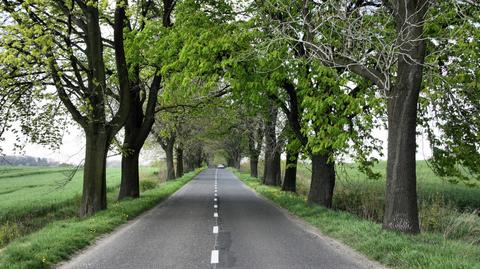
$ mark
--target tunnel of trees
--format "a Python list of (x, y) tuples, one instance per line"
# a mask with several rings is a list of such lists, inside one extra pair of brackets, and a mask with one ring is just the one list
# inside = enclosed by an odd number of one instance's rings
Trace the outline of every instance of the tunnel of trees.
[[(198, 167), (216, 164), (212, 152), (222, 156), (224, 164), (240, 170), (243, 163), (249, 163), (251, 177), (261, 177), (263, 184), (279, 186), (285, 191), (296, 192), (297, 163), (302, 162), (310, 166), (311, 174), (308, 202), (332, 208), (338, 165), (345, 159), (352, 160), (368, 177), (379, 177), (372, 169), (383, 149), (374, 132), (380, 128), (388, 129), (384, 228), (409, 233), (420, 233), (417, 199), (416, 164), (417, 134), (422, 131), (428, 138), (433, 154), (429, 161), (436, 174), (465, 180), (480, 179), (480, 68), (480, 9), (476, 1), (383, 0), (315, 1), (310, 0), (288, 1), (149, 0), (83, 1), (4, 0), (0, 4), (0, 117), (0, 139), (8, 130), (27, 137), (29, 142), (59, 147), (66, 125), (75, 124), (81, 127), (86, 136), (83, 187), (80, 215), (90, 215), (107, 208), (106, 189), (106, 162), (108, 151), (116, 147), (122, 154), (122, 176), (118, 199), (139, 197), (139, 155), (146, 144), (159, 144), (165, 153), (168, 180), (172, 180)], [(285, 160), (286, 166), (283, 176), (281, 166)]]

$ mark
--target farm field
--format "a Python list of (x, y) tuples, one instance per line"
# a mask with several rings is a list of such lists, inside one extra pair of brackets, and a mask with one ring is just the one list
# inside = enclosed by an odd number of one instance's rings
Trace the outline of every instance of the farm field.
[[(453, 184), (435, 175), (426, 161), (417, 161), (417, 185), (420, 220), (422, 230), (441, 233), (446, 237), (455, 238), (480, 244), (480, 189), (479, 182), (472, 181), (474, 186), (468, 186), (461, 182)], [(370, 179), (365, 175), (361, 173), (351, 164), (336, 166), (337, 176), (333, 200), (333, 209), (349, 212), (364, 219), (382, 223), (385, 200), (385, 180), (386, 162), (380, 162), (374, 167), (375, 171), (381, 173), (380, 179)], [(311, 174), (309, 164), (299, 162), (297, 174), (297, 193), (304, 197), (308, 194)], [(244, 164), (240, 171), (248, 174), (249, 170), (248, 164)], [(263, 164), (259, 164), (259, 172), (263, 174)], [(284, 167), (282, 162), (282, 175)]]
[[(471, 181), (473, 186), (468, 186), (461, 182), (455, 184), (434, 174), (427, 162), (422, 160), (417, 162), (417, 171), (418, 193), (420, 201), (443, 198), (445, 202), (460, 209), (480, 209), (480, 182)], [(381, 174), (380, 179), (370, 179), (364, 174), (358, 171), (354, 165), (349, 164), (341, 165), (336, 167), (337, 174), (336, 189), (336, 196), (340, 191), (347, 190), (357, 190), (358, 193), (363, 193), (367, 191), (373, 191), (378, 192), (378, 199), (383, 199), (383, 195), (385, 186), (385, 180), (386, 162), (382, 161), (374, 166), (373, 170)], [(297, 193), (304, 195), (308, 194), (311, 174), (309, 164), (303, 163), (299, 163), (297, 173)], [(242, 163), (241, 172), (249, 172), (249, 168), (248, 163)], [(263, 163), (259, 162), (259, 172), (261, 178), (263, 171)], [(285, 163), (282, 161), (282, 176), (284, 172)]]
[[(78, 169), (72, 178), (74, 167), (44, 167), (0, 166), (0, 249), (14, 239), (39, 229), (52, 221), (69, 218), (76, 216), (81, 197), (82, 189), (83, 169)], [(154, 167), (141, 167), (142, 190), (154, 187), (155, 183), (159, 183), (162, 176), (162, 168)], [(107, 193), (109, 201), (116, 199), (121, 173), (121, 168), (107, 168)]]

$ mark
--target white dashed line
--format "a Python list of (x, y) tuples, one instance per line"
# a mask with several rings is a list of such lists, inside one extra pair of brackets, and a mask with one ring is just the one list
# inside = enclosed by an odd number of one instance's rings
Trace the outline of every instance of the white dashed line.
[(217, 250), (212, 250), (211, 257), (211, 264), (218, 264), (219, 260), (219, 251)]
[(218, 169), (216, 169), (215, 173), (214, 194), (214, 213), (215, 223), (213, 227), (213, 232), (215, 239), (215, 241), (211, 255), (211, 264), (213, 264), (213, 268), (216, 269), (216, 266), (219, 262), (219, 250), (217, 250), (218, 246), (217, 245), (218, 234), (219, 232), (218, 219), (219, 215), (218, 210), (218, 203), (217, 205), (218, 197), (218, 193), (217, 195), (218, 189), (217, 183), (218, 177)]

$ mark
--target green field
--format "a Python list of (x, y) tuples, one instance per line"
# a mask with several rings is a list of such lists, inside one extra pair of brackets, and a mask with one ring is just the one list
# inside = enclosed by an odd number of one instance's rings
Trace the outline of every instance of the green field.
[[(429, 231), (443, 234), (447, 238), (465, 240), (476, 244), (480, 244), (480, 187), (476, 181), (477, 186), (468, 186), (462, 183), (453, 184), (442, 178), (436, 176), (425, 161), (417, 161), (417, 185), (421, 227), (423, 231)], [(357, 170), (354, 166), (349, 164), (336, 166), (337, 180), (334, 194), (333, 209), (345, 211), (374, 222), (381, 223), (383, 218), (384, 203), (386, 162), (381, 162), (375, 166), (374, 170), (382, 174), (381, 178), (376, 180), (368, 178)], [(310, 168), (308, 164), (300, 163), (298, 167), (297, 178), (297, 193), (304, 197), (308, 193), (310, 182)], [(249, 172), (249, 166), (242, 166), (241, 172)], [(258, 172), (264, 172), (261, 164)]]
[[(65, 219), (76, 216), (81, 197), (83, 173), (81, 168), (71, 177), (74, 167), (16, 167), (0, 166), (0, 249), (14, 239), (37, 230), (41, 228), (51, 221)], [(113, 201), (116, 197), (120, 180), (121, 168), (107, 168), (107, 184), (109, 201)], [(142, 182), (153, 181), (160, 182), (163, 168), (147, 167), (141, 167), (141, 174)], [(145, 186), (152, 184), (141, 184)]]

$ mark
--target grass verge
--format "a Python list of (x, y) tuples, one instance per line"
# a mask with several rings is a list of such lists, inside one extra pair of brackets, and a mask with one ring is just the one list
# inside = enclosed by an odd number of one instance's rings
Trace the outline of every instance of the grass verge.
[(372, 221), (364, 220), (352, 214), (340, 211), (329, 210), (322, 207), (308, 204), (304, 196), (283, 192), (279, 188), (262, 185), (258, 179), (247, 174), (234, 171), (235, 175), (249, 186), (265, 197), (316, 227), (325, 234), (337, 239), (370, 258), (392, 268), (452, 269), (457, 268), (480, 269), (480, 245), (458, 240), (449, 240), (439, 233), (425, 232), (419, 235), (407, 235), (391, 231), (382, 230), (381, 225)]
[(16, 269), (19, 268), (50, 268), (59, 262), (68, 259), (72, 254), (88, 245), (94, 240), (101, 235), (110, 232), (120, 225), (137, 216), (143, 212), (151, 208), (168, 197), (197, 175), (202, 170), (200, 169), (194, 172), (191, 172), (176, 180), (166, 182), (159, 185), (159, 187), (145, 191), (139, 199), (119, 201), (110, 204), (108, 209), (87, 218), (74, 218), (66, 220), (52, 222), (42, 229), (12, 242), (4, 249), (0, 253), (0, 268)]

